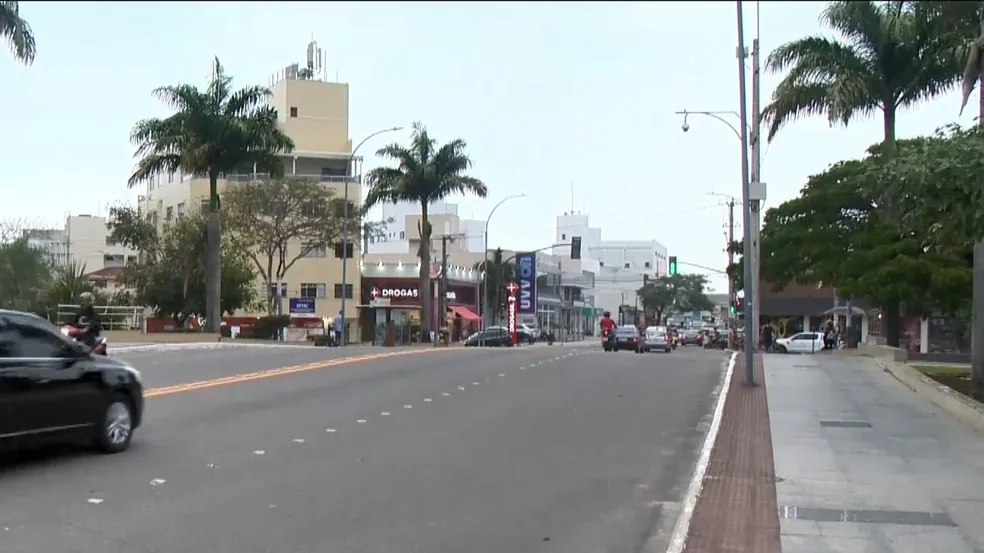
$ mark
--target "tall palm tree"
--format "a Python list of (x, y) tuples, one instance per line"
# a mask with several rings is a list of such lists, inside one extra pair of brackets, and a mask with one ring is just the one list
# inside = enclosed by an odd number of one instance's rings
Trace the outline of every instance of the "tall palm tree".
[[(952, 42), (942, 39), (939, 20), (930, 16), (927, 10), (904, 9), (900, 11), (892, 4), (861, 0), (829, 2), (820, 20), (841, 35), (842, 40), (818, 36), (810, 36), (787, 43), (774, 50), (767, 59), (767, 69), (774, 72), (789, 71), (773, 92), (772, 100), (762, 113), (769, 126), (768, 140), (772, 140), (784, 124), (800, 116), (825, 114), (830, 122), (846, 125), (855, 118), (880, 114), (882, 119), (884, 152), (888, 156), (896, 151), (896, 118), (899, 110), (942, 94), (955, 85), (963, 71), (962, 63), (954, 54)], [(883, 305), (887, 339), (890, 345), (898, 345), (901, 328), (899, 305)], [(882, 204), (887, 206), (887, 216), (892, 220), (900, 215), (892, 212), (892, 198), (884, 198)]]
[(484, 285), (489, 287), (489, 307), (493, 321), (499, 321), (505, 308), (506, 299), (505, 292), (505, 285), (514, 279), (516, 272), (516, 265), (510, 261), (504, 261), (502, 248), (498, 248), (494, 251), (486, 266), (486, 261), (476, 262), (474, 269), (485, 272)]
[(223, 174), (237, 171), (252, 172), (254, 166), (276, 176), (283, 175), (284, 163), (280, 156), (293, 150), (294, 142), (279, 128), (277, 110), (265, 102), (271, 91), (263, 86), (253, 86), (233, 91), (231, 76), (227, 75), (219, 60), (215, 57), (212, 76), (205, 91), (186, 84), (158, 88), (153, 93), (176, 112), (166, 119), (148, 119), (137, 122), (131, 133), (131, 140), (136, 146), (137, 167), (129, 179), (128, 187), (135, 186), (153, 175), (178, 171), (207, 177), (210, 183), (206, 267), (206, 319), (208, 332), (218, 332), (221, 318), (221, 232), (218, 181)]
[(29, 65), (33, 63), (36, 53), (35, 40), (30, 25), (20, 15), (18, 1), (8, 0), (0, 0), (0, 37), (8, 42), (16, 58), (24, 64)]
[(382, 167), (374, 169), (367, 174), (366, 181), (369, 187), (363, 210), (367, 211), (378, 204), (408, 202), (419, 203), (421, 207), (419, 229), (420, 243), (418, 254), (420, 261), (419, 284), (422, 312), (422, 335), (428, 340), (431, 329), (431, 310), (432, 300), (430, 290), (431, 241), (432, 233), (428, 209), (431, 203), (455, 194), (471, 193), (483, 198), (487, 196), (487, 187), (482, 181), (464, 173), (473, 165), (466, 151), (467, 143), (459, 137), (439, 147), (421, 123), (417, 122), (413, 124), (409, 145), (391, 144), (377, 151), (377, 155), (395, 162), (397, 167)]

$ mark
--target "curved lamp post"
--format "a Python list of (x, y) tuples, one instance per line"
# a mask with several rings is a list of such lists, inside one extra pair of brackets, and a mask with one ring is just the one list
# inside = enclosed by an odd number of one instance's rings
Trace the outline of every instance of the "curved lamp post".
[(482, 324), (481, 329), (484, 330), (487, 326), (488, 302), (489, 300), (489, 291), (487, 283), (488, 277), (488, 265), (489, 259), (488, 255), (489, 245), (488, 235), (490, 222), (493, 215), (498, 208), (506, 202), (512, 199), (527, 197), (525, 193), (512, 195), (502, 199), (493, 207), (488, 216), (485, 224), (484, 241), (484, 256), (482, 282), (484, 287), (483, 302), (481, 306), (482, 316)]
[[(347, 253), (349, 242), (348, 234), (349, 218), (349, 179), (346, 177), (344, 185), (343, 219), (342, 234), (342, 258), (341, 303), (342, 331), (339, 345), (344, 346), (346, 341), (345, 322), (346, 291), (347, 287)], [(381, 134), (400, 131), (404, 127), (393, 127), (374, 132), (365, 138), (353, 149), (348, 161), (348, 166), (354, 173), (354, 160), (359, 149), (370, 139)], [(361, 184), (361, 171), (358, 177)]]

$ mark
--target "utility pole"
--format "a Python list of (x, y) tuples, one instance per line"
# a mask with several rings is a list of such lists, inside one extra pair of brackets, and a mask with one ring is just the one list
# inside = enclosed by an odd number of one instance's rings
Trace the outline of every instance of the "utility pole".
[[(761, 203), (759, 199), (752, 199), (749, 205), (752, 227), (751, 232), (752, 240), (749, 255), (746, 259), (752, 262), (752, 282), (744, 284), (746, 290), (751, 288), (752, 294), (752, 317), (751, 324), (746, 320), (746, 344), (750, 343), (757, 351), (758, 343), (758, 330), (761, 326), (760, 269)], [(750, 138), (751, 162), (750, 180), (754, 183), (761, 183), (761, 95), (760, 82), (761, 66), (759, 40), (757, 35), (752, 42), (752, 117)]]
[[(735, 202), (733, 198), (727, 202), (728, 210), (728, 231), (727, 238), (728, 242), (727, 246), (728, 264), (729, 270), (734, 264), (734, 253), (732, 249), (734, 242), (734, 237), (735, 223), (734, 218)], [(737, 311), (732, 317), (731, 312), (731, 306), (735, 305), (735, 278), (732, 272), (728, 272), (728, 318), (729, 328), (734, 328), (737, 317)]]
[(441, 329), (446, 321), (448, 305), (447, 296), (449, 288), (447, 264), (448, 258), (447, 246), (449, 241), (453, 243), (455, 239), (463, 238), (467, 235), (461, 233), (455, 234), (445, 234), (441, 236), (441, 272), (436, 301), (437, 308), (438, 320), (434, 321), (437, 325), (435, 332), (434, 347), (437, 347)]
[[(753, 208), (751, 200), (752, 190), (749, 167), (749, 139), (747, 130), (750, 126), (747, 111), (745, 52), (743, 6), (743, 0), (736, 0), (738, 44), (737, 48), (739, 77), (739, 115), (743, 132), (739, 133), (742, 145), (741, 170), (742, 175), (743, 223), (744, 242), (746, 249), (750, 245), (754, 246), (752, 231), (752, 219), (757, 220), (757, 212), (753, 212)], [(744, 380), (745, 386), (754, 386), (754, 347), (757, 330), (754, 326), (754, 312), (751, 304), (755, 301), (754, 270), (754, 261), (746, 253), (746, 261), (753, 261), (744, 263), (744, 278), (746, 293), (746, 298), (744, 307), (745, 313)]]

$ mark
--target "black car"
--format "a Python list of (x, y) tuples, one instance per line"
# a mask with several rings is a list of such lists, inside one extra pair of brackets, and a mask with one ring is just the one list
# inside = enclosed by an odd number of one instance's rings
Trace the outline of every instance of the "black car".
[(48, 321), (32, 314), (13, 311), (0, 310), (0, 448), (11, 449), (34, 445), (40, 442), (88, 440), (107, 453), (115, 453), (128, 449), (134, 430), (141, 425), (144, 404), (143, 389), (140, 373), (123, 361), (99, 355), (90, 355), (85, 347), (64, 335)]
[(643, 352), (639, 331), (636, 327), (629, 325), (617, 327), (615, 331), (615, 340), (614, 351), (629, 350), (639, 353)]
[(462, 344), (466, 347), (474, 347), (478, 346), (495, 347), (509, 347), (513, 346), (512, 339), (505, 327), (491, 327), (476, 333), (468, 337)]

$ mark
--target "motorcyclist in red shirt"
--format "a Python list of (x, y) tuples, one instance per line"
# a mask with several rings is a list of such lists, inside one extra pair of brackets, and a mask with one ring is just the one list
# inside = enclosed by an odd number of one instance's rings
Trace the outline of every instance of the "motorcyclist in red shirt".
[(601, 319), (600, 324), (602, 332), (603, 333), (614, 331), (616, 327), (616, 323), (611, 317), (611, 312), (605, 311)]

